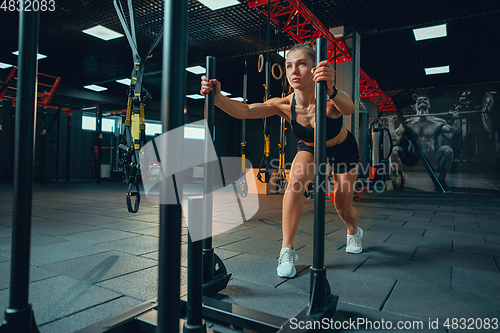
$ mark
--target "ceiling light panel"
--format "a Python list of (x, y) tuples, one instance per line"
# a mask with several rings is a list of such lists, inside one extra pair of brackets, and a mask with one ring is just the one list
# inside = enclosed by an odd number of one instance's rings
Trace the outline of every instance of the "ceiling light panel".
[(449, 66), (441, 66), (437, 67), (425, 68), (425, 71), (426, 75), (438, 74), (447, 73), (450, 71)]
[[(37, 53), (37, 60), (43, 59), (48, 57), (47, 56), (43, 54)], [(19, 50), (17, 51), (12, 52), (12, 54), (17, 55), (15, 56), (19, 56)]]
[(444, 25), (440, 25), (423, 28), (417, 29), (413, 29), (416, 41), (417, 41), (436, 38), (442, 37), (446, 37), (447, 35), (447, 29), (446, 24), (442, 24)]
[(203, 95), (199, 94), (193, 94), (189, 95), (186, 95), (187, 98), (196, 99), (201, 99), (206, 98)]
[(90, 85), (84, 86), (84, 88), (98, 92), (104, 91), (108, 89), (108, 88), (100, 86), (94, 84)]
[(108, 41), (113, 39), (118, 38), (123, 36), (123, 34), (117, 32), (103, 26), (99, 25), (96, 26), (82, 31), (85, 33), (92, 36)]
[(190, 67), (186, 68), (186, 71), (196, 74), (202, 74), (206, 73), (206, 69), (204, 67), (200, 66), (192, 66), (194, 67)]
[(240, 3), (236, 0), (198, 0), (198, 1), (212, 10), (216, 10), (227, 7), (239, 4)]
[(123, 78), (125, 79), (116, 80), (117, 83), (120, 83), (125, 85), (130, 86), (131, 82), (131, 79), (127, 78)]

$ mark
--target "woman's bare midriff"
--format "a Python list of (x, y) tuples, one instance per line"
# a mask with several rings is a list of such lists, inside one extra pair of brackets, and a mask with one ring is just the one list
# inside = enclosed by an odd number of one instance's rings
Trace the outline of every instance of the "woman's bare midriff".
[[(331, 147), (337, 145), (341, 143), (346, 139), (347, 135), (347, 129), (343, 126), (340, 133), (334, 138), (327, 141), (326, 142), (326, 147)], [(314, 143), (304, 142), (306, 145), (310, 146), (314, 146)]]

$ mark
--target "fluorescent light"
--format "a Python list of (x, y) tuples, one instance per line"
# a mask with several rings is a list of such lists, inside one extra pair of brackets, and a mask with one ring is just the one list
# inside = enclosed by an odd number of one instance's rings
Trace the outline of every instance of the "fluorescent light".
[(186, 68), (186, 70), (192, 73), (197, 74), (202, 74), (206, 73), (206, 69), (204, 67), (198, 66), (192, 66), (194, 67), (190, 67)]
[(116, 82), (129, 86), (130, 86), (131, 82), (131, 79), (127, 78), (123, 78), (125, 79), (116, 80)]
[(94, 85), (90, 85), (84, 86), (84, 88), (98, 92), (104, 91), (108, 89), (108, 88), (96, 85), (92, 84)]
[(221, 91), (221, 94), (224, 96), (229, 96), (232, 94), (224, 91)]
[(102, 39), (106, 41), (117, 38), (124, 36), (121, 34), (108, 28), (99, 25), (96, 26), (88, 29), (81, 31), (92, 36)]
[(236, 97), (232, 98), (229, 99), (242, 102), (245, 100), (241, 97)]
[[(37, 53), (37, 60), (43, 59), (48, 57), (47, 56), (39, 53)], [(17, 51), (12, 52), (12, 54), (16, 55), (17, 57), (19, 54), (19, 50)]]
[(8, 68), (13, 67), (13, 65), (1, 62), (0, 63), (0, 69), (4, 69)]
[(438, 74), (445, 73), (449, 73), (449, 66), (439, 66), (441, 67), (437, 67), (425, 68), (426, 75)]
[(442, 24), (444, 25), (440, 25), (423, 28), (417, 29), (413, 29), (416, 41), (429, 39), (442, 37), (446, 37), (447, 33), (446, 24)]
[(197, 0), (200, 2), (211, 9), (211, 10), (215, 10), (235, 5), (239, 4), (241, 3), (235, 0)]
[(290, 51), (281, 51), (277, 53), (279, 54), (278, 55), (286, 59), (286, 57), (289, 52)]
[(194, 94), (190, 95), (186, 95), (187, 98), (196, 99), (201, 99), (206, 98), (203, 95), (199, 94)]

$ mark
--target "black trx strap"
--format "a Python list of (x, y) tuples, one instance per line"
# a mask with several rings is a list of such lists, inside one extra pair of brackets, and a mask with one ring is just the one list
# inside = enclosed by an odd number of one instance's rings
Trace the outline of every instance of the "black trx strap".
[[(263, 158), (259, 167), (259, 172), (257, 175), (258, 180), (264, 183), (269, 183), (270, 179), (271, 172), (269, 163), (270, 143), (270, 134), (269, 123), (265, 117), (264, 122), (264, 138), (265, 142), (264, 147), (264, 154)], [(265, 102), (270, 98), (270, 71), (271, 67), (270, 62), (270, 30), (271, 26), (270, 21), (270, 12), (271, 14), (270, 0), (268, 0), (267, 31), (267, 46), (266, 50), (265, 77)], [(261, 174), (264, 174), (264, 180), (263, 182)]]
[[(128, 0), (128, 8), (130, 19), (130, 29), (127, 23), (124, 11), (120, 0), (113, 1), (119, 19), (132, 51), (134, 65), (132, 70), (130, 87), (128, 91), (128, 98), (125, 125), (125, 135), (122, 142), (119, 147), (123, 150), (123, 161), (125, 177), (126, 181), (129, 185), (127, 196), (127, 207), (129, 212), (134, 213), (138, 212), (140, 201), (140, 194), (139, 185), (142, 181), (140, 161), (140, 149), (145, 145), (146, 141), (144, 109), (146, 103), (150, 101), (152, 97), (150, 94), (142, 85), (145, 63), (163, 36), (163, 27), (145, 57), (141, 59), (138, 49), (135, 28), (134, 10), (132, 0)], [(134, 207), (132, 207), (131, 197), (135, 197), (135, 202)], [(135, 185), (135, 191), (131, 190)]]
[[(279, 157), (279, 166), (277, 178), (277, 189), (278, 191), (286, 187), (287, 182), (285, 164), (285, 149), (287, 142), (285, 133), (286, 129), (286, 122), (284, 118), (281, 118), (280, 129)], [(286, 96), (285, 87), (286, 78), (281, 78), (282, 92), (281, 98), (283, 98)], [(278, 28), (278, 42), (277, 53), (278, 57), (277, 58), (280, 62), (280, 58), (279, 54), (280, 50), (279, 44), (280, 38), (280, 31)], [(285, 47), (283, 47), (283, 52), (285, 51)]]
[[(246, 167), (245, 163), (246, 159), (246, 119), (242, 119), (242, 128), (241, 151), (241, 172), (239, 180), (237, 186), (238, 192), (242, 197), (246, 197), (248, 192), (248, 186), (246, 182)], [(243, 83), (243, 103), (247, 105), (247, 55), (245, 52), (244, 78)]]

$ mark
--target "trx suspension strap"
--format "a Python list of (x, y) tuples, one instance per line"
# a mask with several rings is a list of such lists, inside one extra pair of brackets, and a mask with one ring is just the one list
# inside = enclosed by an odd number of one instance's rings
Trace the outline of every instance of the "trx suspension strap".
[[(264, 183), (269, 183), (270, 179), (271, 170), (269, 165), (270, 143), (270, 134), (269, 123), (265, 117), (264, 122), (264, 138), (265, 142), (264, 147), (264, 154), (263, 158), (259, 167), (259, 171), (257, 175), (258, 180)], [(270, 98), (270, 71), (271, 67), (270, 62), (270, 26), (271, 28), (270, 19), (271, 8), (270, 4), (271, 0), (268, 0), (267, 31), (266, 63), (265, 64), (265, 102)], [(264, 180), (263, 182), (261, 174), (264, 174)]]
[[(286, 187), (287, 182), (285, 166), (285, 149), (287, 142), (285, 133), (286, 129), (286, 122), (284, 118), (281, 118), (280, 127), (280, 132), (279, 155), (279, 168), (276, 182), (278, 191)], [(286, 78), (280, 78), (282, 87), (282, 93), (281, 97), (283, 98), (286, 96), (285, 87)], [(277, 52), (279, 56), (279, 31), (278, 34), (278, 50)], [(285, 52), (285, 46), (282, 51)], [(280, 58), (278, 55), (277, 60), (278, 58), (278, 62)]]
[(285, 134), (286, 126), (285, 118), (281, 118), (280, 131), (279, 155), (279, 168), (277, 177), (276, 182), (278, 191), (285, 188), (287, 182), (285, 166), (285, 156), (286, 138)]
[[(246, 155), (246, 119), (242, 119), (242, 128), (241, 151), (241, 175), (238, 182), (237, 186), (239, 194), (243, 197), (246, 197), (248, 192), (248, 186), (246, 182), (246, 167), (245, 163)], [(244, 77), (243, 80), (243, 103), (247, 105), (247, 57), (245, 53)]]
[[(128, 211), (135, 214), (138, 211), (140, 202), (140, 195), (139, 184), (142, 182), (140, 160), (140, 149), (146, 144), (145, 123), (144, 110), (145, 104), (151, 100), (151, 95), (142, 85), (145, 63), (163, 36), (163, 28), (160, 32), (145, 57), (141, 59), (138, 51), (135, 27), (134, 12), (132, 0), (128, 0), (128, 8), (130, 19), (130, 28), (128, 27), (123, 8), (120, 0), (114, 0), (113, 2), (117, 13), (126, 36), (132, 50), (133, 60), (134, 64), (131, 77), (130, 87), (128, 91), (128, 98), (125, 125), (125, 135), (122, 142), (119, 146), (123, 151), (123, 160), (125, 179), (129, 185), (126, 198)], [(132, 207), (131, 197), (135, 197), (135, 203)]]

